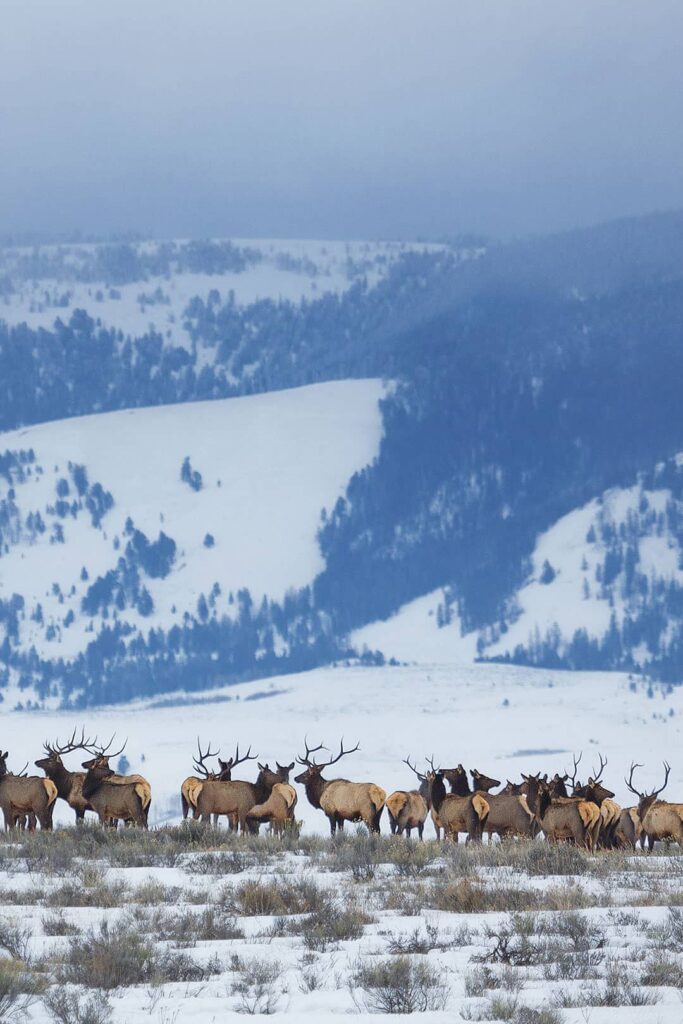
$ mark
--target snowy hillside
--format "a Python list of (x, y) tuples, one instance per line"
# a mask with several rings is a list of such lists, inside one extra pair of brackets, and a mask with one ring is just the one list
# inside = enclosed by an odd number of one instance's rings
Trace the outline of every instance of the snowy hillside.
[[(411, 786), (414, 780), (402, 760), (407, 754), (421, 762), (431, 754), (443, 765), (461, 762), (500, 779), (515, 778), (528, 769), (553, 772), (571, 764), (571, 752), (583, 751), (586, 764), (598, 763), (598, 750), (609, 759), (605, 777), (625, 803), (631, 802), (622, 778), (634, 755), (634, 735), (639, 728), (647, 739), (637, 747), (644, 785), (659, 780), (662, 757), (672, 763), (671, 792), (683, 790), (683, 765), (676, 755), (683, 739), (683, 693), (680, 688), (648, 698), (643, 686), (632, 688), (626, 676), (614, 673), (567, 673), (488, 664), (458, 668), (440, 665), (423, 665), (418, 667), (318, 669), (304, 674), (234, 686), (182, 701), (182, 697), (81, 712), (8, 712), (3, 719), (12, 768), (39, 757), (42, 741), (57, 734), (65, 738), (82, 719), (90, 733), (128, 737), (126, 753), (133, 771), (142, 771), (153, 785), (153, 820), (173, 820), (179, 816), (179, 784), (192, 767), (197, 735), (221, 748), (223, 756), (251, 743), (259, 759), (287, 763), (302, 751), (305, 734), (311, 743), (325, 742), (335, 753), (342, 735), (350, 746), (360, 741), (361, 751), (342, 760), (341, 775), (354, 780), (373, 780), (389, 791)], [(307, 830), (322, 832), (328, 828), (323, 814), (310, 806), (301, 790), (297, 811)], [(238, 776), (252, 778), (253, 766), (243, 765)], [(68, 820), (71, 813), (58, 804), (59, 820)]]
[[(363, 380), (325, 384), (246, 398), (111, 413), (41, 425), (0, 436), (0, 589), (0, 606), (10, 607), (14, 593), (23, 600), (15, 621), (17, 650), (35, 649), (42, 658), (71, 658), (109, 624), (146, 634), (155, 627), (167, 629), (199, 615), (210, 618), (231, 612), (239, 590), (258, 606), (264, 596), (277, 601), (310, 583), (323, 564), (315, 538), (322, 509), (334, 504), (352, 473), (373, 459), (382, 434), (378, 402), (383, 390), (380, 381)], [(0, 621), (0, 639), (12, 631), (7, 617)]]
[[(408, 603), (386, 622), (376, 622), (356, 631), (351, 639), (360, 648), (380, 649), (389, 658), (422, 662), (431, 658), (444, 663), (467, 664), (477, 655), (485, 658), (508, 657), (536, 660), (567, 657), (573, 645), (596, 644), (618, 643), (626, 647), (635, 669), (645, 669), (659, 645), (667, 641), (667, 620), (655, 614), (660, 595), (674, 592), (683, 585), (683, 551), (680, 524), (683, 508), (678, 483), (682, 461), (681, 457), (657, 468), (649, 481), (644, 479), (639, 485), (611, 490), (565, 516), (537, 538), (526, 583), (510, 597), (505, 621), (477, 631), (463, 632), (457, 606), (448, 590), (438, 590)], [(640, 632), (639, 620), (649, 615), (650, 632)]]
[(414, 243), (219, 239), (204, 243), (179, 240), (167, 243), (139, 242), (122, 245), (92, 244), (43, 245), (32, 248), (0, 248), (0, 319), (10, 324), (26, 323), (33, 328), (50, 328), (58, 317), (66, 323), (75, 309), (83, 309), (106, 328), (114, 328), (136, 338), (153, 329), (170, 345), (191, 348), (191, 300), (226, 302), (231, 295), (239, 308), (266, 299), (296, 303), (346, 291), (354, 282), (365, 281), (372, 287), (385, 276), (390, 267), (406, 252), (439, 252), (440, 246)]

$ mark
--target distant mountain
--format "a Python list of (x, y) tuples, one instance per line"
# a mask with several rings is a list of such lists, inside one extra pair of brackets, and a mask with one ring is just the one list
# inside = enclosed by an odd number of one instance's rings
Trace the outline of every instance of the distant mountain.
[[(194, 430), (190, 402), (295, 388), (310, 383), (385, 378), (380, 425), (370, 431), (362, 392), (349, 391), (344, 430), (358, 431), (363, 455), (344, 463), (325, 494), (308, 484), (307, 516), (318, 501), (318, 556), (303, 578), (288, 569), (256, 614), (253, 594), (233, 617), (207, 584), (246, 591), (262, 557), (254, 551), (235, 573), (217, 564), (215, 580), (202, 582), (202, 607), (176, 574), (187, 540), (161, 525), (141, 528), (144, 507), (157, 507), (143, 488), (130, 524), (116, 520), (117, 557), (95, 579), (75, 580), (76, 548), (67, 544), (72, 595), (59, 586), (77, 621), (57, 623), (48, 644), (44, 622), (27, 627), (36, 606), (34, 571), (2, 575), (19, 545), (24, 563), (48, 536), (58, 546), (69, 516), (105, 531), (106, 516), (122, 516), (126, 464), (109, 479), (63, 446), (36, 465), (17, 433), (0, 443), (7, 484), (0, 525), (6, 549), (1, 556), (0, 663), (6, 680), (36, 697), (97, 702), (279, 671), (349, 656), (352, 644), (367, 658), (483, 657), (570, 668), (634, 668), (673, 681), (683, 678), (680, 452), (683, 452), (683, 214), (655, 215), (546, 238), (475, 247), (305, 243), (137, 243), (4, 251), (0, 257), (0, 426), (7, 430), (58, 418), (175, 403), (175, 412), (166, 412), (178, 475), (174, 500), (200, 536), (215, 536), (208, 505), (191, 504), (203, 480), (202, 446), (190, 444)], [(35, 474), (49, 477), (51, 499), (15, 511)], [(254, 504), (258, 477), (248, 451), (232, 478)], [(295, 480), (301, 441), (279, 459), (279, 471)], [(179, 586), (173, 617), (155, 620), (162, 596)], [(69, 645), (80, 629), (92, 628), (93, 638), (75, 659)], [(319, 428), (316, 416), (309, 423), (312, 444)]]

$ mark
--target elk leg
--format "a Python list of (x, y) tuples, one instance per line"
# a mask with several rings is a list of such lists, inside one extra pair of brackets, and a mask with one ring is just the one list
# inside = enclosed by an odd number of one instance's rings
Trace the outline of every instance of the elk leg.
[(419, 840), (423, 842), (423, 837), (424, 823), (420, 823), (417, 827)]

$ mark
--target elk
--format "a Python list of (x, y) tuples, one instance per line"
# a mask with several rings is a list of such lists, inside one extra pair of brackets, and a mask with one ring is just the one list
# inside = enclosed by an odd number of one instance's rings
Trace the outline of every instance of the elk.
[[(285, 767), (276, 762), (277, 769), (276, 774), (280, 781), (272, 785), (269, 796), (264, 802), (254, 805), (247, 814), (247, 824), (251, 830), (257, 831), (261, 823), (270, 821), (272, 833), (282, 837), (286, 828), (292, 827), (294, 820), (294, 811), (298, 798), (295, 788), (289, 784), (289, 773), (293, 769), (295, 761)], [(268, 765), (263, 766), (259, 765), (260, 771), (256, 784), (267, 784), (272, 773)]]
[(192, 759), (196, 770), (202, 777), (194, 776), (186, 777), (181, 786), (181, 800), (183, 819), (187, 818), (190, 808), (195, 808), (197, 797), (205, 780), (216, 781), (230, 781), (232, 768), (234, 764), (232, 757), (227, 762), (218, 758), (220, 772), (210, 772), (205, 765), (206, 758), (217, 756), (220, 751), (210, 752), (210, 742), (206, 752), (202, 753), (199, 736), (197, 740), (198, 750), (198, 756)]
[(438, 828), (443, 828), (446, 837), (457, 843), (460, 831), (467, 833), (466, 842), (480, 841), (489, 813), (489, 800), (479, 793), (463, 795), (446, 792), (444, 779), (448, 778), (451, 783), (460, 776), (460, 771), (466, 777), (464, 770), (460, 764), (457, 769), (443, 770), (434, 766), (433, 758), (427, 760), (431, 769), (426, 773), (433, 816)]
[(36, 818), (42, 829), (51, 829), (54, 806), (57, 796), (57, 787), (50, 779), (34, 776), (27, 777), (20, 773), (16, 775), (7, 770), (7, 760), (9, 753), (0, 751), (0, 806), (2, 810), (6, 830), (27, 823), (30, 831), (34, 830)]
[(599, 846), (608, 849), (615, 847), (615, 831), (619, 823), (622, 808), (612, 799), (615, 794), (604, 786), (601, 781), (603, 772), (608, 762), (599, 754), (600, 768), (597, 774), (593, 768), (593, 774), (588, 780), (587, 784), (582, 786), (577, 782), (573, 788), (573, 796), (588, 800), (596, 804), (600, 810), (600, 826), (597, 838)]
[[(417, 828), (419, 839), (422, 840), (425, 821), (429, 810), (426, 800), (421, 791), (415, 790), (405, 791), (399, 790), (391, 794), (386, 800), (386, 805), (392, 834), (397, 834), (401, 835), (404, 831), (410, 839), (412, 829)], [(421, 789), (427, 780), (411, 763), (409, 757), (402, 760), (415, 774), (421, 783)]]
[[(490, 840), (494, 833), (502, 839), (518, 836), (534, 838), (538, 830), (536, 819), (523, 794), (492, 794), (488, 791), (501, 783), (497, 780), (486, 776), (476, 770), (470, 770), (475, 792), (484, 793), (490, 809), (484, 830), (488, 835)], [(466, 775), (463, 784), (468, 789)], [(453, 787), (453, 793), (458, 791)]]
[(594, 846), (596, 830), (599, 828), (600, 814), (598, 807), (591, 802), (575, 798), (551, 797), (549, 784), (543, 781), (539, 775), (522, 776), (528, 784), (527, 803), (548, 841), (555, 842), (568, 839), (592, 852)]
[(70, 807), (74, 810), (77, 824), (83, 824), (85, 812), (94, 810), (87, 799), (83, 795), (83, 784), (86, 776), (84, 772), (70, 771), (66, 768), (61, 757), (78, 749), (87, 749), (85, 735), (83, 729), (80, 740), (76, 741), (75, 728), (71, 738), (62, 746), (58, 740), (52, 745), (47, 741), (43, 744), (46, 756), (34, 762), (35, 766), (43, 770), (47, 778), (51, 779), (57, 789), (58, 796), (67, 802)]
[[(140, 774), (122, 775), (114, 772), (109, 763), (110, 759), (120, 755), (125, 748), (127, 740), (119, 750), (111, 753), (110, 748), (115, 736), (114, 733), (105, 747), (97, 746), (97, 737), (93, 742), (83, 746), (88, 752), (92, 754), (92, 758), (82, 764), (86, 771), (93, 770), (98, 778), (107, 781), (108, 785), (117, 785), (126, 786), (135, 785), (139, 787), (137, 791), (142, 802), (146, 828), (151, 802), (151, 787), (147, 779)], [(135, 821), (132, 817), (129, 821)], [(84, 796), (88, 795), (84, 791)]]
[(296, 782), (304, 785), (309, 802), (314, 807), (322, 810), (328, 819), (332, 836), (338, 829), (343, 832), (344, 821), (363, 821), (371, 832), (379, 832), (381, 816), (386, 799), (385, 790), (373, 783), (356, 783), (343, 779), (326, 780), (322, 778), (322, 770), (340, 761), (342, 757), (359, 749), (359, 744), (348, 750), (344, 750), (342, 737), (339, 753), (329, 761), (317, 764), (311, 755), (324, 748), (322, 743), (314, 748), (309, 748), (305, 739), (306, 752), (304, 756), (296, 759), (306, 770), (294, 778)]
[(614, 833), (614, 845), (621, 848), (630, 848), (635, 850), (638, 840), (643, 841), (643, 835), (642, 826), (638, 814), (637, 807), (622, 808)]
[(117, 776), (109, 766), (109, 757), (118, 756), (125, 747), (125, 743), (116, 753), (108, 753), (113, 737), (105, 747), (99, 747), (94, 743), (84, 746), (93, 757), (81, 765), (87, 770), (81, 793), (98, 815), (101, 824), (116, 825), (118, 821), (131, 822), (146, 829), (151, 790), (148, 782), (140, 776)]
[(633, 787), (633, 774), (636, 768), (643, 767), (632, 762), (629, 778), (624, 780), (629, 790), (639, 797), (637, 813), (642, 827), (642, 835), (647, 838), (648, 850), (651, 852), (657, 840), (675, 840), (683, 849), (683, 804), (659, 800), (659, 796), (667, 786), (671, 769), (669, 763), (663, 762), (665, 773), (663, 785), (650, 793), (640, 792)]
[[(215, 824), (219, 815), (225, 815), (239, 826), (243, 833), (247, 828), (247, 814), (255, 805), (263, 803), (268, 797), (273, 786), (283, 780), (264, 766), (259, 765), (259, 777), (255, 783), (242, 780), (223, 781), (206, 778), (198, 792), (193, 816), (207, 822), (213, 818)], [(232, 760), (231, 769), (249, 760), (255, 760), (258, 755), (251, 755), (251, 746), (244, 757), (240, 757), (238, 744), (235, 756)]]

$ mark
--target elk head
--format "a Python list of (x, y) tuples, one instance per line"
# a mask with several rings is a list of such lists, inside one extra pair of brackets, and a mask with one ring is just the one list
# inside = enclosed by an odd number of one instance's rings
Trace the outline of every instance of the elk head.
[(506, 784), (501, 791), (501, 795), (513, 795), (517, 796), (522, 795), (524, 788), (524, 784), (520, 783), (514, 783), (509, 780), (506, 780)]
[(113, 734), (108, 743), (104, 746), (98, 745), (96, 740), (83, 746), (92, 756), (90, 759), (82, 763), (82, 767), (87, 771), (96, 773), (99, 777), (103, 778), (114, 773), (109, 764), (110, 758), (119, 756), (123, 751), (127, 744), (127, 739), (118, 751), (112, 751), (111, 747), (116, 734)]
[(614, 792), (609, 790), (602, 784), (601, 780), (604, 769), (608, 763), (599, 753), (600, 765), (599, 771), (596, 773), (594, 769), (585, 786), (577, 786), (574, 790), (573, 795), (587, 799), (601, 806), (604, 800), (615, 796)]
[(643, 766), (632, 762), (628, 779), (624, 779), (629, 790), (639, 798), (638, 813), (641, 820), (666, 787), (669, 778), (670, 770), (670, 765), (664, 760), (665, 775), (663, 785), (658, 789), (653, 790), (651, 793), (639, 792), (633, 785), (633, 773), (636, 768)]
[(459, 795), (466, 795), (470, 793), (469, 782), (468, 784), (467, 773), (462, 764), (458, 764), (457, 768), (451, 769), (447, 769), (443, 771), (443, 776), (450, 785), (452, 793)]
[(306, 750), (303, 757), (299, 756), (296, 759), (300, 765), (304, 766), (306, 770), (295, 777), (295, 782), (307, 785), (321, 779), (321, 774), (324, 769), (336, 763), (344, 756), (359, 750), (359, 743), (353, 748), (345, 750), (343, 746), (343, 737), (342, 737), (339, 753), (333, 758), (326, 762), (316, 763), (312, 755), (322, 749), (326, 749), (322, 743), (313, 748), (309, 748), (305, 738), (305, 744)]
[(276, 761), (276, 768), (277, 772), (280, 777), (280, 781), (285, 782), (289, 782), (289, 778), (291, 771), (295, 768), (295, 763), (294, 761), (287, 765), (283, 765)]
[(430, 769), (425, 773), (425, 778), (428, 789), (428, 803), (438, 812), (439, 809), (446, 795), (446, 789), (444, 779), (446, 773), (440, 768), (435, 767), (433, 756), (426, 759)]
[(500, 781), (486, 776), (475, 769), (476, 770), (470, 770), (470, 775), (472, 776), (474, 788), (481, 791), (488, 792), (492, 789), (500, 785)]

